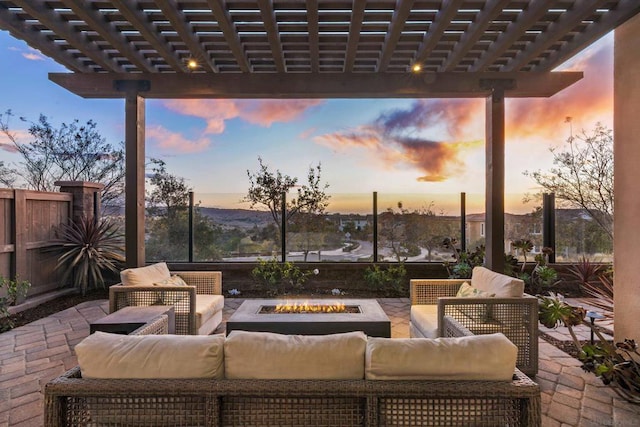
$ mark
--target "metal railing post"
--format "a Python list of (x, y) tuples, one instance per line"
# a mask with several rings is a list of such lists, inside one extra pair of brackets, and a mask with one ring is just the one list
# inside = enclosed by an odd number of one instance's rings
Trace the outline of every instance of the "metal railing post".
[(460, 236), (461, 240), (461, 250), (462, 252), (466, 251), (466, 193), (461, 191), (460, 196), (460, 209), (461, 222), (460, 226), (461, 226)]
[(376, 263), (378, 262), (378, 219), (377, 196), (377, 192), (373, 192), (373, 262)]
[(544, 193), (543, 198), (543, 247), (550, 247), (552, 250), (548, 257), (548, 263), (555, 263), (556, 256), (555, 221), (555, 193)]
[(286, 193), (283, 192), (282, 196), (281, 213), (281, 262), (285, 263), (286, 259), (286, 229), (287, 225), (286, 208)]
[(188, 223), (188, 260), (190, 263), (193, 262), (194, 256), (194, 191), (189, 191), (189, 200)]

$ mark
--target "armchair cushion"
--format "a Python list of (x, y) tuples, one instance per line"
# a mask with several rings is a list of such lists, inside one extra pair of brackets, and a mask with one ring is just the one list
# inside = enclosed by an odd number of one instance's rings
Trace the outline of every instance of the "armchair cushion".
[(196, 296), (196, 304), (195, 308), (196, 314), (196, 329), (199, 330), (203, 324), (217, 313), (222, 311), (224, 307), (224, 297), (220, 295), (213, 295), (201, 294)]
[(75, 349), (82, 376), (88, 378), (223, 378), (224, 335), (202, 336), (156, 335), (124, 335), (96, 332), (79, 343)]
[(365, 379), (382, 380), (415, 380), (426, 379), (449, 380), (478, 380), (511, 381), (516, 365), (517, 348), (502, 333), (452, 338), (424, 339), (404, 339), (368, 338), (365, 360)]
[(493, 293), (495, 297), (499, 298), (518, 297), (522, 297), (524, 293), (524, 282), (520, 279), (494, 272), (484, 267), (477, 266), (472, 270), (471, 286), (482, 291)]
[(412, 305), (410, 311), (410, 321), (413, 326), (418, 329), (423, 336), (427, 338), (438, 338), (438, 309), (437, 305)]
[(231, 331), (225, 342), (225, 374), (227, 379), (364, 379), (364, 361), (367, 337), (363, 332), (354, 332), (314, 336), (302, 335), (289, 335), (261, 332)]

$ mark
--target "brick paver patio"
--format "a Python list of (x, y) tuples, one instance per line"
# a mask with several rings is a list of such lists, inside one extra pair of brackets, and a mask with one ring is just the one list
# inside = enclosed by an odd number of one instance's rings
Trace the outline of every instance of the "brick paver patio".
[[(108, 303), (104, 300), (87, 302), (0, 335), (0, 426), (42, 426), (43, 396), (42, 392), (44, 384), (77, 364), (72, 348), (89, 333), (89, 323), (106, 315)], [(543, 426), (640, 426), (640, 405), (633, 405), (623, 401), (591, 374), (583, 372), (578, 361), (544, 341), (540, 339), (540, 372), (535, 379), (541, 386), (542, 398)], [(391, 320), (393, 337), (408, 337), (409, 300), (405, 298), (378, 300)], [(226, 298), (223, 321), (228, 318), (243, 300)], [(561, 338), (565, 328), (553, 331), (544, 330)], [(224, 323), (217, 331), (224, 332)], [(583, 338), (587, 332), (581, 331)]]

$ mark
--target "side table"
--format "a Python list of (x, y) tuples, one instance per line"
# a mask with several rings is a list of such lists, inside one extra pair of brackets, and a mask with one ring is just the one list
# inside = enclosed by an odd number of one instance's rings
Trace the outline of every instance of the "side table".
[(168, 319), (168, 328), (169, 334), (175, 334), (175, 317), (174, 306), (128, 306), (95, 321), (90, 324), (90, 334), (98, 331), (121, 334), (128, 334), (151, 321), (161, 315), (167, 315)]

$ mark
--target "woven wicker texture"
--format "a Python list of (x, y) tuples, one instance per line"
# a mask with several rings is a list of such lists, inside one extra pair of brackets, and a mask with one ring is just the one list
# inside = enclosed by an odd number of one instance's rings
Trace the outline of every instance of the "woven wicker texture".
[(157, 317), (148, 323), (144, 325), (133, 331), (130, 335), (154, 335), (169, 334), (169, 325), (168, 316), (165, 314)]
[(174, 305), (175, 317), (175, 328), (176, 334), (197, 334), (195, 309), (197, 294), (221, 295), (222, 286), (222, 272), (217, 272), (205, 271), (201, 272), (181, 272), (177, 273), (189, 286), (182, 288), (171, 286), (127, 287), (119, 284), (111, 286), (109, 290), (109, 311), (112, 313), (127, 306)]
[(518, 370), (512, 382), (468, 381), (430, 381), (308, 380), (304, 381), (286, 380), (101, 380), (81, 379), (77, 368), (49, 383), (45, 389), (45, 419), (48, 426), (81, 426), (107, 423), (117, 425), (321, 426), (385, 425), (482, 425), (540, 426), (540, 388)]
[(536, 298), (527, 294), (521, 298), (464, 298), (456, 297), (457, 289), (467, 280), (455, 279), (414, 279), (410, 281), (411, 299), (412, 304), (438, 304), (438, 314), (439, 336), (446, 336), (443, 319), (445, 315), (453, 318), (462, 326), (475, 335), (501, 332), (518, 347), (517, 367), (525, 373), (533, 376), (537, 374), (538, 368), (538, 304)]

